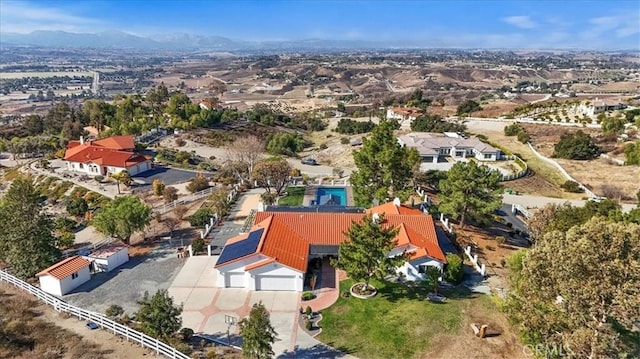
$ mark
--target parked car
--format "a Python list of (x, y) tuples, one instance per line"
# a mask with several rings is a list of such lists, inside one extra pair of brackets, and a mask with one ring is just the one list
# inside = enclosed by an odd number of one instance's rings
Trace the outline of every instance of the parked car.
[(302, 164), (315, 166), (316, 164), (317, 166), (317, 161), (315, 159), (311, 158), (303, 158), (301, 161)]
[(86, 325), (87, 328), (91, 330), (94, 330), (99, 328), (98, 324), (94, 322), (88, 322)]

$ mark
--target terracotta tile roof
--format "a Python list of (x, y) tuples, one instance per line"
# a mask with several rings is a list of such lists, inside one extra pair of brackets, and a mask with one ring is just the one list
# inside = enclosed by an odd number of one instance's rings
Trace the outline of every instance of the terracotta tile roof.
[[(365, 216), (361, 213), (330, 213), (270, 212), (257, 212), (255, 218), (254, 225), (249, 233), (242, 234), (227, 241), (228, 245), (249, 239), (250, 234), (260, 229), (264, 229), (258, 245), (254, 252), (242, 253), (242, 256), (215, 266), (217, 268), (260, 253), (267, 258), (246, 266), (244, 270), (251, 270), (275, 262), (303, 272), (307, 269), (309, 249), (309, 245), (329, 245), (338, 246), (348, 238), (345, 234), (353, 223), (361, 221)], [(446, 258), (439, 246), (432, 217), (424, 214), (420, 211), (404, 206), (397, 207), (392, 202), (371, 209), (368, 213), (385, 213), (383, 226), (388, 227), (398, 228), (398, 234), (395, 240), (397, 246), (407, 246), (411, 248), (408, 252), (412, 260), (424, 257), (428, 257), (446, 263)]]
[[(297, 236), (289, 243), (283, 229), (278, 229), (283, 235), (272, 237), (277, 239), (272, 244), (286, 248), (296, 248), (291, 252), (300, 253), (298, 238), (306, 242), (310, 245), (339, 245), (347, 238), (345, 234), (353, 222), (362, 221), (363, 214), (340, 213), (303, 213), (281, 212), (257, 212), (254, 222), (259, 224), (269, 217), (273, 217), (272, 226), (285, 226)], [(424, 214), (421, 211), (402, 206), (398, 207), (393, 206), (402, 214), (385, 213), (383, 225), (395, 227), (400, 227), (397, 241), (399, 246), (409, 243), (417, 247), (424, 248), (427, 255), (442, 262), (446, 262), (445, 256), (439, 246), (432, 217)], [(270, 228), (264, 242), (270, 245), (270, 235), (272, 228)], [(375, 208), (384, 207), (390, 204), (386, 204)]]
[(57, 263), (46, 269), (36, 274), (37, 278), (44, 275), (50, 275), (60, 280), (65, 278), (82, 269), (89, 266), (90, 262), (86, 259), (80, 256), (74, 256), (66, 259)]
[(253, 263), (249, 265), (245, 266), (245, 270), (248, 271), (276, 262), (276, 259), (272, 258), (267, 258), (260, 261)]
[(308, 261), (309, 243), (295, 232), (285, 223), (276, 217), (271, 217), (264, 221), (267, 226), (266, 235), (259, 250), (260, 253), (267, 256), (284, 265), (302, 272), (306, 272)]
[(382, 213), (389, 214), (399, 214), (418, 215), (422, 215), (423, 213), (421, 210), (402, 205), (396, 206), (393, 202), (389, 202), (366, 210), (367, 214), (377, 213), (382, 214)]
[(134, 137), (130, 135), (123, 135), (121, 136), (114, 136), (92, 141), (91, 144), (95, 146), (98, 146), (115, 150), (131, 150), (135, 149)]
[(90, 162), (101, 165), (119, 167), (128, 167), (135, 164), (143, 162), (148, 160), (145, 156), (139, 155), (132, 152), (115, 150), (91, 145), (85, 143), (84, 145), (75, 146), (65, 152), (65, 160), (73, 162), (86, 163)]

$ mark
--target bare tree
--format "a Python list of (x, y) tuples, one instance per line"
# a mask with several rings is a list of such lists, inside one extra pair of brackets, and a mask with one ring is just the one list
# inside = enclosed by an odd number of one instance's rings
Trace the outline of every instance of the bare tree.
[(227, 148), (227, 154), (229, 165), (233, 168), (235, 173), (239, 180), (250, 182), (250, 177), (253, 172), (254, 166), (260, 159), (265, 146), (264, 142), (257, 137), (252, 135), (238, 138)]
[(166, 216), (162, 222), (163, 226), (169, 231), (169, 236), (172, 236), (173, 232), (179, 227), (182, 221), (179, 219), (174, 217), (170, 217)]
[(614, 185), (610, 184), (603, 184), (601, 188), (602, 192), (605, 197), (619, 201), (621, 201), (625, 196), (624, 191), (620, 188)]
[(183, 205), (182, 205), (175, 207), (173, 210), (173, 212), (177, 219), (183, 220), (184, 216), (189, 209), (185, 206)]

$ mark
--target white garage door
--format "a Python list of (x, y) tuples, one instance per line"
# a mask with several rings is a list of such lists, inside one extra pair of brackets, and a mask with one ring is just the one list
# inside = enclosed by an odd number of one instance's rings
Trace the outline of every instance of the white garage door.
[(226, 281), (225, 286), (228, 287), (232, 287), (241, 288), (245, 287), (244, 278), (244, 273), (226, 273)]
[(269, 276), (264, 275), (260, 276), (256, 276), (256, 290), (263, 290), (286, 291), (292, 291), (296, 290), (295, 280), (295, 276)]

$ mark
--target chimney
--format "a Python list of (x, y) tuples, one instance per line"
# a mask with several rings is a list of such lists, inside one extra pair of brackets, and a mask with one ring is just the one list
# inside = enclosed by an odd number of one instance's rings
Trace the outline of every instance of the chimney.
[(400, 207), (401, 205), (401, 200), (397, 197), (395, 197), (393, 201), (393, 205), (397, 207)]
[(80, 145), (83, 145), (84, 143), (84, 137), (82, 136), (80, 136)]
[(380, 222), (380, 215), (377, 213), (373, 213), (372, 216), (372, 222), (375, 224), (379, 224)]

